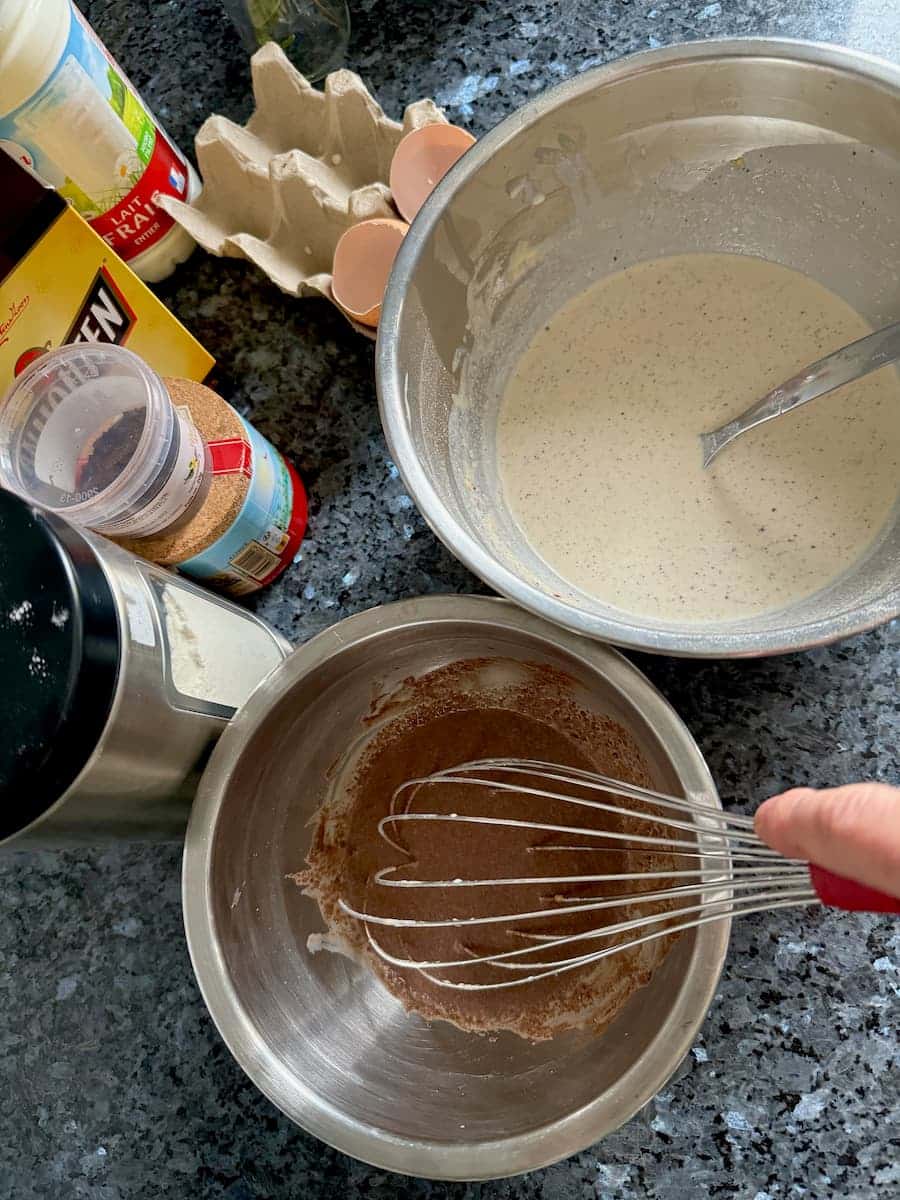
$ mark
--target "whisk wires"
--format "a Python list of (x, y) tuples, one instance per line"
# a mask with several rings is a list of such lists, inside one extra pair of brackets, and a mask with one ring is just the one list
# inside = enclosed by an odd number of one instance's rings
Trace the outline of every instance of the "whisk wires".
[[(340, 901), (341, 910), (364, 923), (370, 948), (386, 962), (399, 969), (416, 969), (437, 986), (466, 991), (490, 991), (520, 986), (592, 966), (611, 956), (718, 921), (760, 912), (818, 903), (805, 862), (785, 859), (756, 838), (750, 817), (726, 813), (701, 798), (681, 798), (584, 770), (528, 759), (495, 758), (472, 761), (403, 783), (394, 793), (388, 813), (378, 822), (378, 835), (397, 852), (408, 854), (399, 832), (415, 822), (513, 829), (541, 835), (560, 835), (563, 841), (543, 841), (527, 848), (537, 861), (534, 875), (429, 879), (409, 877), (409, 864), (381, 868), (373, 877), (375, 887), (387, 889), (482, 889), (541, 886), (538, 906), (472, 916), (416, 917), (376, 914)], [(442, 784), (528, 798), (569, 807), (607, 815), (629, 825), (653, 826), (651, 833), (477, 813), (444, 812), (412, 807), (428, 798), (430, 789)], [(463, 954), (449, 959), (413, 958), (389, 951), (372, 929), (409, 930), (470, 929), (508, 925), (511, 939), (523, 945), (482, 954), (462, 943)], [(548, 854), (581, 856), (600, 845), (607, 853), (659, 855), (675, 865), (662, 869), (559, 873), (541, 872), (539, 864)], [(622, 910), (620, 919), (570, 933), (547, 933), (518, 928), (531, 922), (595, 913), (606, 915)], [(590, 885), (628, 885), (613, 895), (554, 896), (554, 888)], [(498, 978), (466, 980), (474, 968), (493, 968)], [(652, 886), (652, 881), (664, 881), (668, 886)]]

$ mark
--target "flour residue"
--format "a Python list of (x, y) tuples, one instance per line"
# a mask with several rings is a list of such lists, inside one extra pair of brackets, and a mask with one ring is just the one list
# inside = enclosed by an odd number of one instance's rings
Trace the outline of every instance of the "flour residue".
[(9, 609), (7, 616), (7, 620), (12, 624), (22, 624), (30, 621), (33, 610), (31, 602), (27, 600), (23, 601)]

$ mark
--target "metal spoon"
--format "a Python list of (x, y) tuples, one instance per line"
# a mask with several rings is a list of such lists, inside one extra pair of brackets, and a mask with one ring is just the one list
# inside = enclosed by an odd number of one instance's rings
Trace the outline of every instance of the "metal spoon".
[(774, 389), (739, 416), (713, 431), (702, 434), (703, 467), (707, 468), (726, 445), (750, 429), (784, 414), (839, 387), (900, 359), (900, 321), (858, 340), (819, 360)]

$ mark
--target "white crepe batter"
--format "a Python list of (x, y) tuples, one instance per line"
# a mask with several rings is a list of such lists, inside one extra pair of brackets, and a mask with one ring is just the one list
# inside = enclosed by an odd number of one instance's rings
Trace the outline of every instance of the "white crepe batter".
[(693, 622), (739, 618), (785, 605), (833, 581), (871, 544), (885, 525), (900, 489), (900, 378), (890, 366), (741, 437), (704, 472), (698, 435), (734, 417), (798, 369), (872, 330), (841, 298), (799, 272), (755, 257), (697, 253), (642, 263), (601, 280), (562, 308), (535, 336), (508, 381), (499, 414), (497, 436), (499, 467), (506, 500), (533, 548), (563, 579), (602, 601), (643, 616)]

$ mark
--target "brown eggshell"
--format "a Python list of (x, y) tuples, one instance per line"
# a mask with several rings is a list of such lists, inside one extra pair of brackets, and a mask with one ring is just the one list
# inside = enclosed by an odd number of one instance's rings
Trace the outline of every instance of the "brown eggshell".
[(382, 300), (396, 254), (409, 227), (406, 222), (394, 219), (379, 218), (360, 222), (347, 229), (338, 242), (335, 250), (332, 272), (332, 292), (335, 300), (350, 317), (364, 325), (376, 327), (380, 316)]
[(434, 188), (447, 172), (475, 141), (473, 136), (461, 128), (447, 124), (433, 124), (413, 130), (401, 140), (393, 156), (390, 169), (390, 187), (397, 210), (410, 223)]

